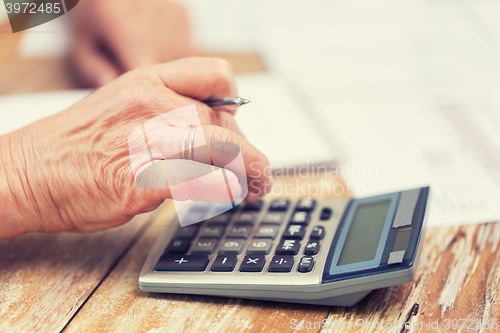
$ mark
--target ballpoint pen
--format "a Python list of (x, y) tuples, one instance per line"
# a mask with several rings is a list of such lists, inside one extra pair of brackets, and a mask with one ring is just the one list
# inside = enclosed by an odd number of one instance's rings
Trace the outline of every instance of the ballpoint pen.
[(213, 108), (236, 108), (244, 105), (249, 103), (250, 102), (248, 99), (237, 97), (226, 97), (228, 98), (215, 99), (211, 99), (203, 101), (204, 103)]

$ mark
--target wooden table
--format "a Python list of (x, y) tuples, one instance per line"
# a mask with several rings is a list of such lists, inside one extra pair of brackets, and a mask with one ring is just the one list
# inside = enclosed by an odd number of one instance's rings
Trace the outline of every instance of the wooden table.
[[(457, 227), (431, 229), (427, 232), (416, 277), (413, 283), (374, 291), (353, 308), (302, 305), (197, 296), (145, 293), (138, 288), (138, 276), (146, 256), (160, 229), (170, 220), (174, 212), (168, 202), (153, 214), (138, 216), (129, 223), (116, 229), (87, 234), (62, 233), (54, 235), (32, 234), (0, 242), (0, 332), (67, 332), (108, 331), (131, 332), (238, 332), (257, 331), (274, 332), (291, 331), (291, 321), (303, 323), (305, 332), (383, 331), (387, 332), (454, 331), (452, 319), (469, 319), (463, 332), (493, 331), (476, 328), (477, 322), (499, 318), (500, 308), (498, 304), (500, 269), (500, 224), (494, 223)], [(4, 94), (72, 88), (76, 81), (64, 60), (21, 60), (16, 58), (15, 47), (19, 36), (4, 32), (0, 28), (0, 94)], [(227, 59), (233, 64), (237, 73), (265, 70), (258, 57), (246, 55), (226, 55)], [(324, 320), (333, 327), (321, 329), (318, 324)], [(280, 184), (295, 183), (295, 179), (279, 179)], [(307, 183), (318, 182), (319, 178), (299, 179)], [(340, 179), (328, 178), (330, 184), (341, 184)], [(441, 330), (431, 329), (437, 324)], [(452, 327), (446, 330), (447, 322)]]

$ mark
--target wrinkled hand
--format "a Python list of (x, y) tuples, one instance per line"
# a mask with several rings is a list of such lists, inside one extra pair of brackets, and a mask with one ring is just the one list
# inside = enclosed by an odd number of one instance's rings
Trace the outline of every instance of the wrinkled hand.
[[(29, 231), (57, 232), (66, 230), (93, 231), (123, 224), (136, 214), (153, 210), (172, 195), (169, 184), (162, 189), (151, 189), (138, 186), (134, 180), (140, 171), (151, 162), (150, 158), (132, 157), (129, 150), (130, 135), (143, 125), (160, 116), (174, 110), (194, 104), (201, 124), (196, 133), (196, 141), (226, 143), (239, 147), (244, 161), (244, 167), (227, 165), (228, 186), (237, 194), (242, 188), (237, 176), (246, 171), (250, 196), (256, 197), (265, 194), (268, 190), (266, 169), (269, 165), (266, 157), (245, 140), (237, 128), (232, 113), (215, 111), (200, 101), (215, 97), (236, 95), (230, 66), (223, 60), (211, 58), (187, 58), (130, 72), (110, 84), (96, 91), (67, 110), (0, 138), (0, 147), (4, 153), (0, 161), (0, 169), (6, 173), (8, 184), (0, 183), (0, 190), (9, 187), (11, 194), (10, 198), (0, 204), (0, 208), (11, 207), (11, 213), (7, 215), (0, 238), (10, 237)], [(153, 160), (171, 159), (179, 161), (182, 139), (186, 126), (175, 119), (147, 132)], [(203, 177), (189, 190), (184, 192), (184, 198), (214, 202), (223, 202), (213, 184), (220, 180)], [(186, 163), (177, 178), (182, 180), (185, 175), (197, 170), (196, 165), (207, 165), (207, 156), (195, 153), (192, 161), (181, 160)], [(223, 156), (228, 145), (222, 145), (213, 155)]]
[(112, 81), (121, 74), (131, 70), (194, 55), (190, 42), (189, 26), (185, 10), (182, 5), (164, 0), (86, 0), (79, 3), (69, 14), (73, 28), (73, 43), (71, 55), (71, 59), (86, 85), (99, 87)]

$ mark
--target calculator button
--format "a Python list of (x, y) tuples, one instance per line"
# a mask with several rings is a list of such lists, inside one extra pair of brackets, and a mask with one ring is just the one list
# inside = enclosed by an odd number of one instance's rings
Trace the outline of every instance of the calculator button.
[(297, 204), (296, 208), (294, 209), (297, 211), (304, 211), (308, 212), (313, 211), (316, 205), (316, 201), (312, 199), (306, 198), (305, 199), (301, 199)]
[(305, 255), (315, 255), (319, 252), (320, 246), (319, 241), (314, 240), (310, 240), (306, 245), (304, 252)]
[(276, 250), (276, 254), (279, 255), (296, 255), (298, 252), (300, 248), (300, 241), (296, 239), (283, 239), (279, 244)]
[(237, 208), (237, 206), (235, 206), (231, 203), (227, 204), (216, 204), (214, 213), (217, 214), (221, 214), (225, 213), (231, 215)]
[(253, 227), (252, 225), (248, 224), (238, 224), (240, 225), (235, 225), (230, 229), (228, 234), (227, 237), (234, 238), (241, 238), (248, 239), (251, 234)]
[(245, 205), (243, 208), (244, 211), (259, 211), (261, 210), (263, 206), (263, 201), (261, 200), (259, 200), (255, 202), (250, 204), (249, 203), (245, 204)]
[(261, 225), (257, 230), (257, 231), (254, 236), (254, 238), (270, 238), (274, 239), (276, 236), (279, 230), (279, 226), (273, 225)]
[(290, 223), (297, 224), (301, 224), (306, 225), (309, 223), (310, 217), (308, 213), (300, 211), (301, 212), (295, 212), (290, 220)]
[(323, 208), (323, 209), (320, 215), (320, 219), (324, 221), (327, 220), (329, 220), (333, 212), (332, 209), (328, 208)]
[(242, 212), (235, 223), (237, 224), (246, 223), (254, 224), (256, 222), (258, 215), (258, 213), (250, 212)]
[(225, 213), (213, 217), (208, 220), (210, 222), (208, 223), (213, 223), (228, 224), (230, 221), (233, 214), (231, 213)]
[(280, 224), (284, 221), (285, 215), (284, 213), (269, 213), (265, 215), (263, 221), (262, 219), (262, 223), (271, 224)]
[(250, 243), (247, 252), (247, 254), (267, 254), (270, 252), (272, 245), (273, 247), (273, 243), (271, 240), (265, 239), (253, 239)]
[(243, 260), (240, 267), (240, 271), (243, 272), (261, 272), (265, 264), (265, 256), (261, 255), (246, 255)]
[(191, 251), (192, 254), (210, 254), (214, 253), (218, 245), (218, 240), (216, 239), (201, 239), (196, 242)]
[(242, 251), (245, 245), (245, 241), (241, 239), (226, 239), (222, 244), (222, 245), (219, 251), (220, 254), (240, 254)]
[(303, 225), (293, 224), (289, 224), (285, 230), (283, 234), (283, 238), (288, 239), (302, 239), (304, 236), (306, 231), (306, 227)]
[(213, 263), (211, 269), (211, 271), (216, 272), (232, 272), (234, 269), (236, 265), (237, 261), (237, 256), (235, 255), (218, 255), (214, 262)]
[(200, 233), (200, 238), (219, 238), (221, 237), (225, 230), (224, 226), (220, 225), (211, 225), (213, 226), (208, 226), (201, 228)]
[(191, 244), (190, 240), (185, 238), (181, 238), (177, 239), (173, 239), (166, 248), (165, 250), (165, 254), (184, 254), (188, 251)]
[(274, 256), (269, 266), (268, 271), (271, 272), (283, 272), (287, 273), (291, 271), (294, 263), (293, 256)]
[(298, 266), (298, 271), (302, 273), (312, 272), (314, 265), (315, 262), (313, 258), (309, 256), (305, 256), (301, 258), (301, 259)]
[(206, 226), (213, 227), (222, 227), (224, 230), (227, 226), (227, 223), (218, 222), (214, 222), (210, 220), (208, 220), (208, 224), (207, 222)]
[(155, 267), (154, 271), (204, 271), (209, 261), (208, 256), (204, 255), (164, 255), (160, 257), (160, 258)]
[(269, 208), (270, 211), (287, 211), (290, 203), (290, 201), (285, 199), (276, 199), (271, 202)]
[(199, 226), (193, 225), (189, 225), (191, 226), (187, 226), (179, 228), (176, 232), (174, 237), (177, 238), (184, 238), (193, 239), (196, 235), (197, 232), (199, 228)]
[(319, 226), (314, 226), (316, 227), (313, 227), (310, 237), (312, 239), (316, 239), (320, 240), (324, 238), (325, 231), (323, 227)]

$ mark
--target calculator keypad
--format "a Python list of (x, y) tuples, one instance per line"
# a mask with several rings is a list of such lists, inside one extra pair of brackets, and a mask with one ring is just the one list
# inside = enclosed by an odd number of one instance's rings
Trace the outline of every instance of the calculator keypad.
[(276, 272), (287, 273), (291, 271), (294, 263), (293, 256), (274, 256), (270, 263), (268, 271), (271, 272)]
[(226, 224), (230, 222), (232, 215), (233, 214), (228, 213), (224, 213), (213, 217), (209, 220), (209, 222), (216, 223)]
[(196, 235), (199, 229), (197, 225), (192, 225), (181, 228), (179, 228), (174, 236), (174, 238), (184, 238), (191, 239), (195, 238)]
[(200, 239), (200, 240), (196, 242), (191, 251), (192, 254), (204, 254), (209, 255), (215, 253), (216, 250), (218, 245), (218, 240), (216, 239)]
[(269, 213), (264, 216), (262, 223), (269, 224), (277, 224), (279, 225), (283, 223), (285, 219), (285, 214), (283, 213)]
[(258, 215), (258, 213), (252, 212), (242, 212), (239, 216), (236, 222), (236, 224), (253, 224), (257, 221)]
[(268, 238), (275, 239), (279, 231), (279, 226), (273, 225), (267, 225), (265, 224), (258, 227), (254, 237), (257, 238)]
[(271, 202), (269, 209), (269, 211), (287, 211), (290, 204), (290, 201), (286, 199), (276, 199)]
[(306, 273), (311, 272), (314, 266), (314, 262), (315, 263), (313, 258), (309, 256), (305, 256), (301, 258), (298, 267), (298, 271), (302, 273)]
[(186, 254), (188, 251), (191, 245), (191, 243), (189, 239), (181, 238), (177, 238), (179, 239), (173, 239), (169, 244), (165, 250), (165, 254)]
[(236, 238), (241, 238), (248, 239), (250, 236), (253, 230), (253, 225), (249, 224), (237, 224), (232, 227), (231, 227), (227, 236), (227, 237)]
[(276, 254), (285, 255), (296, 255), (298, 252), (300, 248), (300, 240), (294, 239), (283, 239), (279, 244), (276, 250)]
[(283, 234), (283, 238), (290, 239), (303, 239), (305, 235), (306, 231), (306, 227), (302, 225), (296, 224), (288, 224), (287, 228)]
[(295, 224), (300, 224), (307, 225), (309, 222), (310, 217), (308, 213), (300, 211), (301, 212), (295, 212), (292, 217), (290, 221), (290, 223)]
[(324, 227), (320, 226), (317, 226), (313, 227), (310, 237), (312, 239), (316, 239), (320, 240), (324, 238), (325, 231)]
[(318, 254), (320, 247), (319, 241), (314, 240), (310, 240), (306, 245), (304, 252), (305, 255), (314, 255)]
[(249, 254), (261, 254), (265, 255), (269, 254), (273, 243), (271, 240), (263, 239), (255, 239), (250, 242), (247, 252)]
[(220, 254), (241, 254), (245, 245), (245, 241), (241, 239), (226, 239), (223, 243), (219, 251)]
[(235, 255), (218, 255), (214, 261), (214, 262), (211, 267), (211, 271), (216, 272), (232, 272), (234, 269), (237, 263), (237, 256)]
[(262, 208), (264, 203), (263, 200), (259, 200), (255, 202), (250, 204), (247, 203), (243, 208), (244, 211), (260, 211)]
[(261, 272), (266, 262), (265, 257), (264, 255), (246, 255), (243, 260), (240, 267), (240, 271), (243, 272)]
[(156, 265), (155, 270), (160, 271), (204, 271), (209, 263), (209, 259), (207, 255), (162, 255)]
[[(266, 267), (266, 272), (273, 273), (288, 273), (294, 271), (301, 273), (307, 273), (313, 271), (315, 262), (314, 257), (321, 252), (321, 241), (325, 236), (325, 230), (324, 223), (332, 217), (333, 210), (329, 208), (323, 208), (320, 213), (316, 201), (312, 199), (306, 198), (294, 203), (287, 199), (278, 199), (267, 202), (260, 200), (251, 204), (246, 204), (209, 219), (201, 223), (180, 228), (176, 232), (166, 247), (164, 253), (155, 267), (155, 271), (204, 271), (208, 269), (212, 272), (232, 272), (236, 271), (255, 273), (262, 272)], [(311, 223), (314, 213), (316, 223)]]
[(202, 228), (200, 232), (200, 238), (215, 238), (219, 239), (222, 235), (225, 230), (224, 226), (210, 225), (210, 224), (207, 226)]
[(314, 210), (316, 206), (316, 201), (312, 199), (308, 198), (306, 198), (301, 200), (297, 203), (296, 210), (297, 211), (304, 211), (309, 212)]

